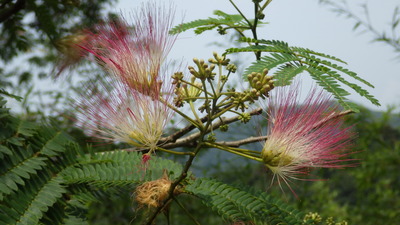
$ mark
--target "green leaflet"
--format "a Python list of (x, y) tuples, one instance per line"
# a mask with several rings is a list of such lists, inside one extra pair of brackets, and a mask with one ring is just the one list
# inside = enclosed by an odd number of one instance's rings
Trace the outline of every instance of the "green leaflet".
[[(283, 41), (277, 40), (267, 40), (261, 39), (257, 40), (252, 38), (245, 37), (241, 37), (238, 41), (241, 42), (254, 43), (267, 45), (276, 46), (287, 51), (288, 52), (305, 52), (312, 55), (316, 55), (325, 58), (330, 59), (344, 64), (348, 64), (346, 62), (334, 56), (331, 56), (323, 53), (317, 52), (314, 51), (306, 48), (299, 47), (289, 46), (289, 44)], [(241, 50), (239, 49), (248, 49), (246, 48), (231, 48), (232, 50), (228, 49), (227, 51), (226, 49), (226, 54), (231, 53), (231, 51), (240, 52)], [(250, 50), (252, 46), (250, 46), (249, 48)]]
[(192, 183), (186, 186), (186, 191), (201, 198), (205, 204), (210, 207), (220, 215), (229, 220), (239, 222), (252, 222), (255, 224), (303, 224), (303, 214), (291, 208), (280, 202), (274, 200), (264, 193), (260, 192), (253, 192), (246, 188), (241, 189), (213, 180), (206, 178), (199, 178)]
[[(0, 88), (0, 94), (7, 96), (14, 99), (18, 101), (21, 101), (23, 98), (19, 96), (14, 95), (8, 92), (2, 88)], [(2, 106), (6, 103), (4, 102), (2, 103), (0, 102), (0, 106)], [(1, 99), (3, 98), (0, 98), (0, 101), (3, 101)], [(1, 119), (1, 115), (0, 113), (0, 117)]]
[(8, 194), (0, 206), (0, 211), (7, 212), (9, 216), (5, 218), (0, 219), (0, 223), (9, 224), (37, 224), (40, 219), (43, 215), (66, 191), (62, 184), (63, 180), (59, 177), (53, 177), (46, 171), (42, 171), (35, 176), (23, 185), (19, 186), (17, 191), (10, 195)]
[(297, 58), (294, 56), (290, 54), (286, 53), (279, 54), (275, 53), (272, 53), (271, 56), (263, 56), (259, 62), (253, 64), (247, 68), (244, 74), (247, 75), (251, 73), (252, 72), (261, 72), (266, 68), (271, 69), (276, 67), (280, 65), (285, 65), (285, 63), (290, 63), (294, 62)]
[(16, 120), (17, 125), (16, 126), (16, 135), (20, 135), (19, 134), (23, 135), (27, 137), (30, 137), (34, 135), (36, 131), (36, 124), (33, 123), (28, 121), (20, 120)]
[(197, 34), (200, 34), (204, 32), (204, 31), (211, 30), (219, 26), (224, 25), (232, 27), (237, 26), (246, 26), (246, 25), (242, 16), (241, 15), (233, 14), (228, 14), (223, 12), (219, 10), (215, 10), (213, 14), (219, 17), (215, 18), (211, 18), (195, 20), (190, 22), (181, 24), (176, 26), (170, 30), (171, 35), (172, 34), (177, 34), (185, 31), (191, 29), (196, 29), (193, 31)]
[(346, 75), (368, 86), (373, 88), (373, 85), (360, 77), (354, 72), (332, 62), (333, 61), (345, 64), (345, 62), (333, 56), (320, 53), (305, 48), (295, 47), (291, 47), (286, 43), (281, 41), (257, 40), (249, 38), (242, 38), (238, 41), (257, 44), (242, 48), (233, 48), (227, 49), (225, 54), (244, 52), (262, 52), (269, 53), (259, 60), (251, 64), (245, 71), (245, 76), (253, 72), (261, 72), (265, 69), (271, 70), (275, 68), (279, 68), (274, 74), (277, 86), (288, 85), (294, 77), (306, 70), (314, 80), (322, 87), (333, 95), (345, 109), (358, 111), (356, 105), (348, 102), (346, 96), (350, 94), (343, 89), (341, 84), (351, 88), (360, 95), (366, 98), (372, 103), (376, 105), (380, 105), (379, 101), (366, 90), (360, 86), (345, 79), (341, 74)]
[[(349, 93), (343, 89), (342, 85), (349, 87), (375, 105), (380, 105), (379, 101), (366, 90), (360, 86), (349, 81), (341, 76), (342, 73), (372, 88), (374, 86), (360, 77), (355, 73), (335, 63), (347, 64), (344, 61), (336, 57), (332, 56), (305, 48), (288, 46), (290, 45), (284, 41), (256, 39), (245, 37), (241, 37), (238, 41), (250, 44), (247, 47), (226, 49), (225, 55), (228, 54), (244, 52), (263, 52), (269, 54), (264, 56), (259, 60), (254, 62), (245, 70), (244, 77), (253, 72), (260, 73), (265, 69), (271, 70), (278, 67), (278, 70), (274, 73), (276, 81), (276, 86), (281, 86), (290, 84), (295, 77), (305, 71), (322, 87), (333, 95), (344, 108), (357, 112), (358, 110), (355, 104), (349, 103), (346, 97)], [(249, 25), (241, 15), (233, 15), (227, 14), (221, 11), (216, 11), (213, 13), (219, 17), (196, 20), (188, 23), (184, 23), (171, 29), (170, 33), (175, 34), (185, 31), (189, 29), (194, 29), (196, 34), (200, 34), (205, 31), (217, 28), (220, 33), (224, 34), (227, 29), (234, 29), (243, 35), (243, 31), (250, 29)]]
[(44, 127), (46, 128), (41, 129), (39, 133), (40, 136), (38, 136), (35, 142), (40, 150), (41, 154), (43, 154), (49, 156), (55, 156), (60, 153), (65, 151), (65, 145), (70, 141), (72, 141), (70, 139), (64, 132), (55, 130), (48, 127)]
[(12, 155), (12, 151), (7, 147), (2, 145), (0, 145), (0, 159), (3, 159), (4, 158), (4, 154), (8, 155)]
[(181, 165), (167, 159), (155, 157), (150, 160), (148, 166), (145, 168), (142, 162), (141, 154), (119, 150), (115, 150), (115, 151), (103, 153), (97, 153), (89, 157), (88, 155), (80, 161), (82, 163), (66, 169), (63, 174), (67, 183), (89, 183), (98, 187), (117, 186), (122, 186), (139, 183), (144, 181), (155, 180), (161, 178), (164, 170), (167, 170), (172, 179), (177, 177), (182, 170)]
[(310, 67), (306, 69), (310, 74), (311, 77), (322, 87), (327, 91), (331, 93), (345, 109), (355, 111), (353, 112), (357, 112), (359, 111), (358, 107), (354, 104), (348, 101), (348, 100), (345, 96), (349, 95), (350, 93), (340, 87), (340, 86), (336, 81), (335, 79), (325, 74), (321, 71), (315, 70), (314, 68)]
[(64, 224), (67, 225), (87, 225), (89, 224), (88, 221), (85, 220), (81, 218), (70, 215), (71, 216), (69, 216), (64, 220)]
[(181, 165), (170, 160), (153, 157), (146, 168), (142, 163), (142, 155), (136, 152), (130, 152), (119, 150), (86, 154), (79, 147), (68, 135), (52, 126), (42, 126), (12, 117), (4, 107), (5, 101), (0, 100), (0, 108), (3, 114), (0, 124), (0, 155), (2, 159), (0, 166), (0, 224), (86, 224), (86, 210), (89, 203), (106, 196), (115, 195), (118, 188), (140, 183), (145, 181), (158, 179), (162, 177), (163, 171), (167, 170), (172, 180), (182, 172)]
[[(299, 56), (303, 57), (310, 60), (310, 61), (317, 62), (317, 63), (325, 65), (326, 71), (335, 71), (330, 69), (334, 69), (343, 73), (365, 84), (370, 87), (374, 88), (374, 86), (365, 80), (360, 77), (358, 77), (356, 73), (351, 71), (347, 69), (332, 63), (331, 62), (326, 60), (322, 60), (312, 55), (305, 51), (298, 51), (300, 52)], [(300, 54), (305, 54), (303, 55)]]
[(2, 172), (0, 176), (0, 201), (4, 194), (9, 194), (13, 192), (18, 190), (18, 184), (22, 185), (26, 184), (24, 180), (30, 179), (31, 174), (36, 174), (38, 170), (42, 169), (45, 163), (46, 158), (40, 157), (33, 157), (25, 160), (6, 171)]
[(298, 67), (290, 64), (286, 65), (283, 65), (278, 68), (278, 72), (277, 70), (274, 74), (275, 81), (274, 84), (276, 86), (283, 86), (291, 84), (292, 80), (298, 75), (307, 69), (305, 68), (307, 67), (303, 66)]
[[(0, 217), (0, 224), (37, 224), (40, 220), (53, 205), (62, 198), (62, 194), (67, 192), (63, 184), (63, 179), (57, 175), (57, 167), (53, 165), (56, 158), (50, 158), (45, 155), (40, 153), (40, 146), (44, 146), (48, 141), (45, 136), (42, 136), (44, 130), (53, 132), (54, 128), (43, 128), (33, 123), (12, 117), (7, 111), (4, 115), (1, 121), (4, 130), (0, 129), (2, 140), (0, 144), (2, 151), (2, 162), (0, 165), (0, 213), (7, 215)], [(65, 145), (69, 142), (66, 140), (59, 145)], [(58, 156), (56, 153), (52, 156)], [(1, 105), (3, 110), (4, 105)], [(63, 153), (63, 150), (58, 152)]]
[(3, 143), (0, 142), (0, 147), (2, 162), (0, 165), (0, 201), (6, 195), (8, 195), (18, 191), (20, 186), (24, 186), (27, 180), (31, 179), (31, 175), (36, 174), (45, 166), (47, 158), (36, 154), (37, 152), (32, 146), (27, 144), (25, 138), (32, 137), (32, 135), (36, 133), (37, 126), (33, 123), (21, 121), (7, 114), (8, 119), (3, 119), (4, 125), (7, 128), (5, 132), (0, 131), (3, 135), (7, 136)]

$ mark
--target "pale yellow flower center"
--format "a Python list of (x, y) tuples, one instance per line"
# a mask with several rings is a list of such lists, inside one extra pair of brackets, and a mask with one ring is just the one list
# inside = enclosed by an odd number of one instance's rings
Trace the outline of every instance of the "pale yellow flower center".
[(273, 167), (286, 166), (292, 163), (294, 158), (292, 157), (294, 156), (288, 155), (286, 150), (288, 146), (286, 143), (280, 142), (279, 143), (272, 140), (267, 140), (261, 153), (262, 158), (265, 164), (269, 167)]

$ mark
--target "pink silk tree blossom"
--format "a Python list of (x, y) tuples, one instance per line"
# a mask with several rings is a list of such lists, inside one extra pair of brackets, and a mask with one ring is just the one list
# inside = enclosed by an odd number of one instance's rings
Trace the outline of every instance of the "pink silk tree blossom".
[(110, 74), (96, 92), (96, 88), (88, 88), (77, 104), (79, 111), (79, 121), (84, 128), (88, 128), (94, 136), (111, 141), (128, 143), (140, 149), (150, 149), (150, 153), (155, 150), (165, 127), (172, 115), (172, 111), (167, 105), (173, 94), (174, 86), (167, 78), (167, 69), (165, 61), (176, 37), (168, 35), (169, 30), (172, 24), (173, 11), (156, 5), (150, 2), (142, 5), (141, 10), (132, 16), (134, 21), (130, 26), (124, 19), (118, 19), (105, 23), (98, 24), (91, 31), (87, 31), (85, 41), (77, 45), (85, 52), (93, 55), (98, 63)]
[(107, 71), (132, 88), (146, 95), (154, 95), (148, 91), (157, 89), (161, 89), (165, 75), (165, 62), (176, 37), (169, 34), (174, 14), (173, 10), (160, 7), (153, 3), (143, 4), (140, 11), (132, 16), (134, 21), (130, 26), (126, 21), (121, 20), (100, 24), (94, 27), (94, 31), (88, 32), (89, 40), (78, 46), (86, 51), (94, 55), (97, 60)]
[(73, 34), (66, 36), (54, 42), (54, 45), (60, 54), (57, 60), (55, 67), (53, 69), (54, 77), (57, 78), (65, 71), (73, 68), (78, 65), (87, 54), (82, 49), (78, 47), (78, 44), (84, 44), (89, 37), (83, 32), (78, 32)]
[(289, 179), (302, 179), (303, 176), (308, 174), (310, 168), (324, 167), (325, 168), (341, 168), (354, 165), (348, 163), (351, 159), (344, 158), (350, 154), (351, 142), (355, 135), (350, 128), (344, 126), (343, 115), (340, 110), (339, 105), (331, 100), (331, 96), (326, 92), (317, 90), (316, 88), (312, 89), (301, 105), (299, 102), (300, 86), (296, 84), (288, 87), (278, 88), (271, 96), (268, 107), (268, 138), (265, 142), (261, 155), (266, 166), (272, 171), (280, 186), (282, 181), (287, 184), (290, 190)]
[(93, 136), (110, 141), (117, 142), (124, 142), (140, 149), (150, 149), (151, 152), (155, 150), (166, 126), (172, 115), (172, 110), (163, 102), (158, 99), (145, 95), (117, 80), (113, 80), (101, 87), (104, 90), (98, 91), (92, 88), (88, 88), (86, 94), (83, 94), (77, 103), (78, 112), (78, 120), (85, 129)]

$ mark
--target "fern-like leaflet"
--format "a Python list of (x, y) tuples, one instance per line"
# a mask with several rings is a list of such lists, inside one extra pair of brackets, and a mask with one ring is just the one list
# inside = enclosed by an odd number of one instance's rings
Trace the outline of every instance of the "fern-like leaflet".
[(368, 86), (374, 88), (371, 84), (357, 75), (356, 73), (349, 70), (332, 62), (345, 63), (344, 61), (336, 57), (313, 51), (305, 48), (295, 47), (291, 47), (286, 43), (281, 41), (257, 40), (249, 38), (241, 38), (240, 41), (249, 43), (251, 46), (240, 48), (233, 48), (227, 49), (225, 54), (244, 52), (262, 52), (268, 54), (253, 63), (245, 71), (245, 76), (253, 72), (257, 72), (261, 73), (264, 69), (272, 70), (277, 69), (275, 74), (276, 86), (288, 85), (294, 77), (305, 71), (309, 73), (312, 78), (322, 87), (333, 95), (345, 109), (358, 111), (357, 107), (353, 104), (349, 103), (347, 97), (349, 94), (339, 83), (348, 87), (367, 99), (372, 103), (376, 105), (380, 105), (378, 100), (372, 96), (369, 92), (357, 84), (353, 83), (342, 77), (341, 73), (350, 77)]

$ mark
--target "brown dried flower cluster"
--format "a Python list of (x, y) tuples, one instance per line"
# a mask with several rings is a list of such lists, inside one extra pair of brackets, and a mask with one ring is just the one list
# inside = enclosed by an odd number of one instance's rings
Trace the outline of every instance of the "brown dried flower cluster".
[[(136, 202), (140, 204), (140, 205), (157, 208), (158, 207), (163, 203), (163, 201), (167, 199), (170, 188), (172, 183), (170, 179), (168, 177), (167, 173), (164, 173), (163, 177), (157, 180), (151, 181), (146, 182), (137, 187), (135, 191), (135, 198)], [(179, 189), (175, 189), (173, 194), (179, 194)]]

